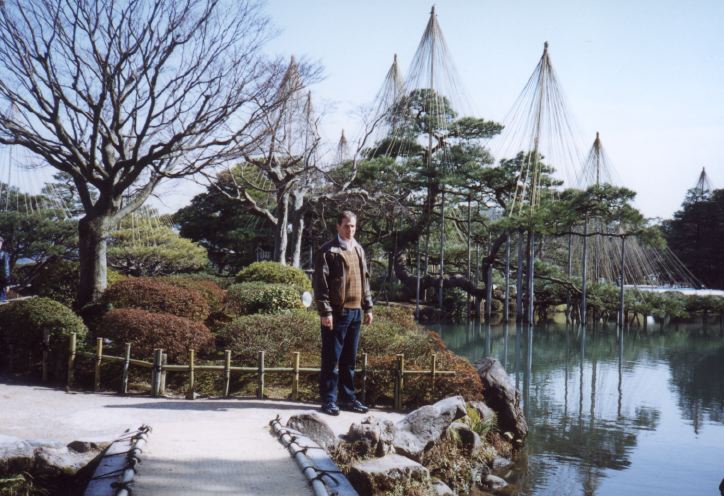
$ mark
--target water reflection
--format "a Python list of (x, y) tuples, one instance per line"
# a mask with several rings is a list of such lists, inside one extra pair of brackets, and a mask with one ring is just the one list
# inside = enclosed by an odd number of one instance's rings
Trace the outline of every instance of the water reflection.
[(473, 361), (487, 355), (494, 356), (504, 365), (522, 394), (523, 408), (531, 427), (527, 449), (513, 476), (520, 494), (580, 494), (593, 495), (616, 494), (714, 494), (724, 472), (720, 462), (724, 440), (724, 339), (719, 331), (681, 328), (649, 333), (637, 330), (618, 330), (614, 327), (538, 327), (514, 325), (492, 326), (474, 322), (463, 326), (442, 325), (437, 329), (449, 347)]

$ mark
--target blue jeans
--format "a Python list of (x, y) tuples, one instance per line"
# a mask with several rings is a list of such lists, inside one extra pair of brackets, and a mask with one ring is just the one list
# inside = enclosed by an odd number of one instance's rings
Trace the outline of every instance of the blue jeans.
[(337, 313), (333, 314), (333, 329), (321, 327), (322, 349), (320, 384), (320, 396), (322, 403), (337, 402), (339, 389), (339, 400), (343, 402), (350, 402), (355, 400), (354, 385), (354, 377), (356, 356), (359, 342), (360, 328), (362, 320), (362, 309), (344, 309), (341, 314)]

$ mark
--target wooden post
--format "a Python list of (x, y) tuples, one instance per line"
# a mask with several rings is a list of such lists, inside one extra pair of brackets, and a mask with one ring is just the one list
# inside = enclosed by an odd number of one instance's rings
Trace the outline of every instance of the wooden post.
[(519, 230), (518, 236), (517, 257), (516, 289), (516, 322), (519, 323), (523, 321), (523, 231)]
[(225, 380), (224, 393), (224, 397), (229, 397), (230, 386), (231, 368), (230, 370), (231, 364), (231, 350), (225, 350), (225, 355), (224, 374)]
[(397, 354), (397, 367), (395, 380), (394, 395), (394, 409), (397, 411), (402, 411), (403, 400), (404, 380), (404, 354)]
[(621, 241), (621, 258), (620, 283), (619, 306), (619, 315), (618, 322), (621, 329), (623, 330), (625, 323), (625, 313), (624, 294), (625, 272), (625, 236), (622, 236)]
[(510, 293), (509, 289), (510, 287), (510, 236), (509, 233), (506, 237), (505, 266), (504, 282), (505, 286), (504, 291), (504, 305), (503, 312), (504, 310), (503, 320), (506, 324), (509, 320), (509, 315)]
[(71, 333), (69, 337), (68, 346), (67, 374), (67, 379), (66, 392), (70, 391), (73, 385), (74, 381), (74, 371), (76, 355), (77, 336), (76, 333)]
[(189, 381), (187, 395), (187, 399), (194, 399), (195, 374), (195, 350), (190, 348), (189, 353)]
[(581, 298), (580, 311), (580, 323), (585, 326), (587, 322), (587, 255), (588, 233), (588, 218), (586, 214), (584, 222), (583, 241), (582, 264)]
[(368, 356), (367, 352), (362, 354), (361, 378), (361, 391), (360, 395), (362, 403), (366, 403), (366, 382), (367, 376)]
[(165, 351), (161, 355), (160, 379), (159, 380), (159, 393), (161, 396), (165, 395), (166, 380), (167, 374), (165, 367), (168, 363), (168, 355)]
[(257, 398), (263, 399), (264, 395), (264, 389), (265, 377), (264, 373), (265, 367), (264, 365), (265, 351), (259, 351), (258, 356), (258, 381)]
[(124, 357), (122, 377), (121, 394), (126, 395), (128, 392), (129, 370), (130, 366), (131, 348), (131, 344), (126, 342), (125, 347), (125, 352)]
[(299, 395), (299, 378), (300, 356), (300, 352), (294, 352), (293, 364), (292, 364), (294, 371), (293, 370), (292, 389), (292, 401), (298, 401)]
[(434, 352), (431, 356), (431, 396), (430, 400), (434, 402), (435, 396), (435, 384), (437, 364), (436, 361), (436, 355)]
[(152, 373), (152, 378), (151, 382), (152, 386), (152, 396), (156, 397), (160, 396), (160, 387), (161, 375), (162, 359), (163, 349), (155, 349), (154, 351)]
[(42, 352), (41, 373), (41, 379), (44, 384), (48, 381), (48, 363), (50, 343), (50, 331), (46, 327), (43, 331), (43, 348)]
[(101, 373), (101, 369), (103, 346), (103, 338), (97, 338), (96, 341), (95, 369), (94, 378), (94, 391), (100, 391)]

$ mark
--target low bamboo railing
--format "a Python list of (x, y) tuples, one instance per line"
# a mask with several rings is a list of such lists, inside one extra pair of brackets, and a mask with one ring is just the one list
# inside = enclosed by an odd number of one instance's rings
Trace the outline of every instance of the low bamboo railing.
[[(320, 373), (320, 368), (300, 366), (300, 352), (294, 352), (291, 367), (266, 367), (265, 362), (265, 351), (258, 351), (257, 362), (254, 366), (244, 366), (232, 365), (230, 350), (225, 350), (223, 365), (197, 364), (195, 350), (189, 349), (189, 364), (168, 364), (166, 355), (162, 349), (154, 350), (153, 361), (147, 361), (131, 358), (131, 343), (125, 343), (124, 357), (103, 354), (103, 338), (97, 338), (94, 352), (78, 351), (76, 335), (71, 334), (68, 344), (68, 354), (66, 390), (70, 390), (74, 385), (74, 376), (77, 357), (86, 357), (94, 360), (94, 391), (101, 390), (101, 367), (104, 362), (123, 363), (119, 393), (128, 394), (129, 369), (133, 366), (151, 370), (151, 393), (153, 397), (161, 397), (165, 392), (166, 373), (171, 372), (188, 374), (187, 389), (187, 397), (194, 399), (196, 372), (216, 372), (224, 375), (224, 397), (230, 397), (231, 376), (233, 372), (255, 373), (257, 382), (256, 398), (264, 398), (266, 374), (290, 374), (292, 378), (292, 386), (291, 399), (295, 401), (299, 399), (300, 374)], [(403, 411), (405, 378), (409, 376), (429, 376), (432, 396), (435, 391), (435, 381), (438, 376), (454, 375), (455, 371), (437, 369), (437, 354), (432, 354), (430, 361), (430, 368), (426, 370), (406, 369), (404, 354), (396, 354), (395, 369), (369, 369), (368, 364), (368, 353), (362, 353), (360, 357), (360, 368), (359, 375), (361, 384), (360, 397), (361, 402), (366, 402), (366, 386), (368, 373), (393, 372), (393, 410)], [(45, 364), (47, 359), (44, 353), (42, 370), (46, 370)]]

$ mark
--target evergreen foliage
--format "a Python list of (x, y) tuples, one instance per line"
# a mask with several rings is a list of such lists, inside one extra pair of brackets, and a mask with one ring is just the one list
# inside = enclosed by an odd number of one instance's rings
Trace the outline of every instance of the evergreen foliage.
[(209, 304), (199, 291), (182, 287), (158, 279), (142, 277), (144, 278), (131, 278), (121, 281), (107, 289), (103, 294), (102, 302), (116, 309), (123, 308), (132, 308), (145, 310), (149, 312), (164, 313), (197, 321), (204, 321), (210, 314)]
[(299, 291), (312, 291), (312, 286), (308, 277), (301, 269), (288, 266), (275, 262), (267, 261), (253, 263), (241, 270), (236, 277), (236, 281), (240, 283), (249, 282), (259, 282), (290, 285), (294, 287)]
[(293, 286), (282, 284), (272, 284), (261, 282), (245, 282), (232, 285), (227, 291), (224, 308), (226, 313), (232, 315), (244, 315), (260, 313), (265, 314), (270, 314), (284, 312), (290, 310), (303, 308), (298, 290)]

